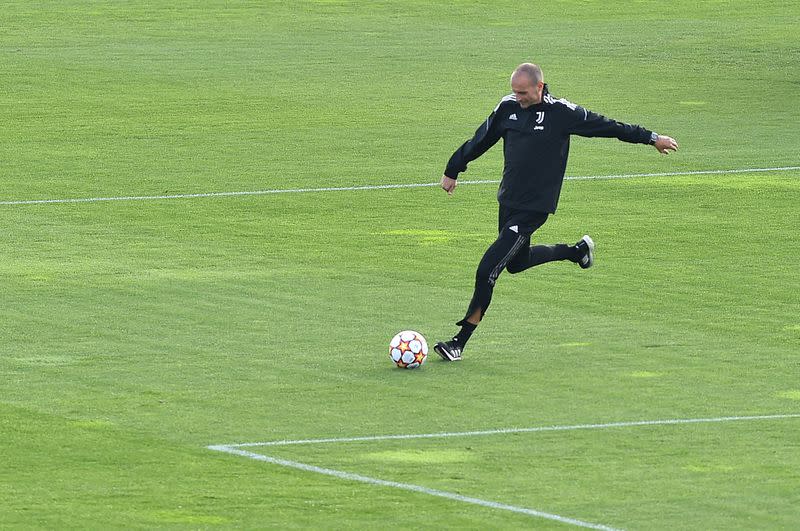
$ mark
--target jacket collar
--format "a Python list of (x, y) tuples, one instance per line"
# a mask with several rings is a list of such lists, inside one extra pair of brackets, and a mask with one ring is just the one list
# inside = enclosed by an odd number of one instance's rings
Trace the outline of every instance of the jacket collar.
[(532, 106), (533, 107), (539, 108), (544, 105), (545, 101), (545, 98), (550, 95), (549, 88), (547, 84), (545, 83), (543, 87), (542, 94), (542, 101)]
[(526, 111), (531, 111), (535, 109), (537, 110), (541, 110), (545, 104), (545, 97), (549, 95), (548, 85), (545, 83), (542, 92), (542, 101), (536, 104), (534, 104), (527, 108)]

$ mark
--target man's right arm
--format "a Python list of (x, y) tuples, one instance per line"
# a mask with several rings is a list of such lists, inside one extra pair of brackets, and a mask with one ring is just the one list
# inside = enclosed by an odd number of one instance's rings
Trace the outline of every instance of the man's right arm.
[(466, 171), (468, 163), (478, 158), (496, 143), (502, 137), (497, 118), (497, 109), (489, 117), (476, 131), (474, 137), (466, 142), (455, 151), (448, 161), (444, 174), (447, 177), (453, 180), (457, 179), (459, 173)]

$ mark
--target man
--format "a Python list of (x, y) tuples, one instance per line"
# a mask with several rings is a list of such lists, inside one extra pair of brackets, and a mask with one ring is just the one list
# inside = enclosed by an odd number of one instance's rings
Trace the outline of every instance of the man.
[(589, 111), (564, 99), (558, 99), (550, 95), (539, 66), (525, 62), (516, 68), (511, 77), (512, 94), (504, 97), (486, 121), (478, 129), (473, 138), (462, 145), (450, 158), (441, 181), (441, 187), (450, 195), (456, 187), (458, 174), (467, 170), (467, 164), (482, 155), (500, 139), (504, 138), (504, 170), (498, 193), (499, 210), (498, 237), (485, 253), (477, 269), (473, 296), (464, 318), (456, 324), (462, 328), (450, 341), (437, 343), (433, 349), (446, 361), (459, 361), (465, 346), (490, 304), (495, 283), (503, 268), (514, 274), (538, 265), (556, 260), (568, 260), (585, 269), (591, 267), (594, 261), (594, 242), (587, 234), (574, 245), (563, 244), (530, 246), (531, 235), (544, 224), (549, 215), (555, 213), (567, 163), (570, 135), (589, 137), (613, 137), (626, 142), (652, 145), (661, 153), (666, 154), (679, 148), (675, 140), (638, 126), (620, 123)]

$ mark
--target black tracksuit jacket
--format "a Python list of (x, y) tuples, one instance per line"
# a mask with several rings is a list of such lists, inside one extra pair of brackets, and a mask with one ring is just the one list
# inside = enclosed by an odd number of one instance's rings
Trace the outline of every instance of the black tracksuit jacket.
[(486, 121), (477, 130), (473, 138), (462, 145), (451, 157), (444, 172), (446, 176), (456, 179), (459, 173), (466, 171), (468, 163), (482, 155), (502, 137), (504, 141), (504, 166), (503, 177), (498, 190), (498, 200), (501, 205), (515, 209), (548, 213), (555, 213), (565, 173), (569, 151), (570, 135), (574, 134), (586, 137), (612, 137), (630, 143), (650, 143), (651, 131), (640, 126), (621, 123), (587, 110), (564, 99), (555, 99), (544, 86), (542, 102), (524, 109), (517, 103), (514, 94), (504, 97)]

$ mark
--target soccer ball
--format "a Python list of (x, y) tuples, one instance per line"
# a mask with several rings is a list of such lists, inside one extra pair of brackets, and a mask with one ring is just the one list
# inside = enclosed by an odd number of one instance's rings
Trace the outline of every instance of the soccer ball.
[(390, 343), (389, 353), (392, 360), (399, 368), (410, 369), (415, 369), (424, 363), (427, 357), (428, 349), (427, 343), (424, 337), (417, 332), (408, 330), (400, 332), (393, 337)]

